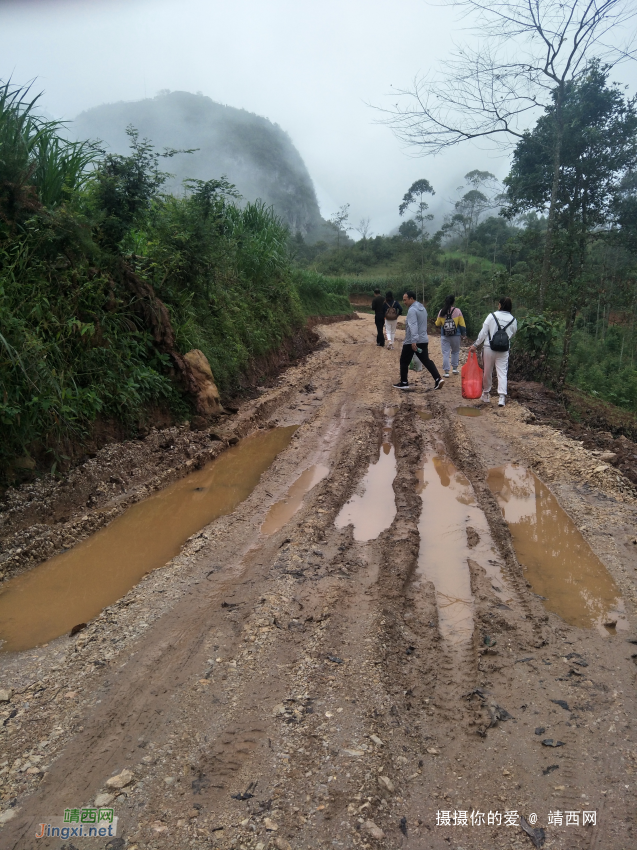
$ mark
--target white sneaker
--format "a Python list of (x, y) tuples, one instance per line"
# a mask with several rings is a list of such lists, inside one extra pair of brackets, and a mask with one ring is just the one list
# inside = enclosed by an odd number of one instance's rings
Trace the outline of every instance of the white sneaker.
[(498, 407), (505, 407), (506, 397), (504, 394), (500, 394), (499, 397)]
[(483, 392), (481, 399), (482, 403), (490, 403), (490, 397), (489, 393), (485, 392)]
[(443, 373), (445, 378), (449, 378), (449, 372), (445, 372)]
[(453, 369), (453, 373), (454, 375), (458, 375), (459, 374), (459, 370), (457, 369)]

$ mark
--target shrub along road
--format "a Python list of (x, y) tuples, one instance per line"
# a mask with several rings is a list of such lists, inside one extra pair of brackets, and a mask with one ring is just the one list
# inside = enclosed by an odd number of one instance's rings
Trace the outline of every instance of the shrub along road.
[[(635, 714), (635, 590), (637, 501), (632, 484), (580, 444), (542, 424), (517, 402), (472, 418), (456, 415), (462, 402), (458, 376), (434, 393), (428, 376), (409, 394), (393, 390), (399, 354), (375, 347), (373, 319), (320, 327), (327, 343), (232, 418), (234, 436), (258, 427), (299, 425), (292, 439), (239, 508), (192, 536), (175, 559), (151, 573), (74, 637), (64, 636), (39, 649), (0, 656), (0, 686), (11, 690), (1, 716), (2, 847), (77, 847), (81, 840), (34, 837), (40, 823), (68, 808), (107, 804), (119, 818), (119, 840), (95, 846), (138, 848), (317, 848), (321, 847), (476, 848), (540, 847), (623, 850), (634, 846)], [(593, 629), (570, 625), (550, 610), (581, 591), (576, 581), (563, 601), (536, 595), (516, 556), (509, 529), (487, 481), (487, 470), (513, 463), (539, 474), (604, 564), (624, 602)], [(379, 461), (375, 498), (393, 486), (386, 515), (374, 519), (366, 506), (367, 533), (335, 522), (345, 502), (363, 495), (368, 466)], [(259, 531), (272, 505), (284, 499), (302, 471), (315, 464), (330, 469), (284, 526), (267, 536)], [(567, 532), (564, 519), (539, 528), (540, 539), (553, 548)], [(103, 512), (123, 497), (106, 494), (94, 510)], [(29, 533), (27, 507), (12, 513)], [(595, 812), (596, 825), (583, 825), (584, 812)], [(178, 457), (186, 436), (172, 434)], [(432, 357), (440, 364), (438, 340), (431, 340)]]

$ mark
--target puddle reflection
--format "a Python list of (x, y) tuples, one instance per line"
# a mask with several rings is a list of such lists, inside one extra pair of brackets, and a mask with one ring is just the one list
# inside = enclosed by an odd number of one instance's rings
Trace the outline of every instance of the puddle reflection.
[[(435, 588), (441, 634), (451, 644), (459, 644), (470, 640), (473, 632), (473, 604), (468, 557), (480, 564), (494, 582), (503, 587), (502, 577), (497, 560), (497, 555), (484, 515), (477, 505), (472, 487), (467, 478), (446, 457), (434, 456), (427, 459), (418, 485), (422, 501), (422, 510), (419, 524), (420, 546), (417, 576), (432, 582)], [(468, 527), (473, 533), (471, 547), (468, 541)]]
[(123, 596), (148, 572), (162, 566), (175, 557), (188, 537), (219, 517), (229, 514), (251, 494), (261, 475), (291, 440), (296, 425), (259, 432), (241, 441), (204, 467), (129, 508), (107, 526), (65, 553), (55, 556), (26, 573), (6, 582), (0, 592), (0, 637), (3, 651), (28, 649), (64, 634), (77, 624), (91, 620), (105, 607)]
[(363, 542), (375, 539), (391, 525), (396, 515), (395, 497), (393, 484), (396, 474), (396, 463), (393, 445), (391, 441), (392, 423), (397, 408), (385, 408), (385, 420), (379, 457), (375, 463), (371, 464), (356, 493), (344, 504), (335, 521), (335, 525), (339, 530), (350, 524), (354, 526), (354, 539)]
[(285, 498), (272, 505), (261, 527), (261, 534), (269, 535), (281, 529), (294, 515), (300, 508), (307, 493), (329, 474), (329, 467), (322, 464), (317, 464), (305, 470), (290, 487)]
[(593, 552), (581, 533), (550, 491), (531, 471), (513, 464), (489, 470), (488, 483), (497, 498), (510, 529), (517, 556), (535, 593), (545, 598), (544, 606), (571, 625), (586, 628), (596, 627), (602, 634), (628, 628), (623, 602), (616, 584), (600, 560)]

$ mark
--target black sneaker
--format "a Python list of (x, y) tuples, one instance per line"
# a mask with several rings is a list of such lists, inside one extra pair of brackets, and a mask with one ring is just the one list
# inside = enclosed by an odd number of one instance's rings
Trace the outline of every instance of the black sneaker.
[(393, 387), (399, 389), (404, 390), (408, 390), (409, 388), (409, 383), (407, 382), (402, 382), (402, 381), (398, 383), (393, 385)]
[(445, 382), (444, 376), (443, 378), (441, 378), (435, 379), (434, 389), (436, 390), (442, 387)]

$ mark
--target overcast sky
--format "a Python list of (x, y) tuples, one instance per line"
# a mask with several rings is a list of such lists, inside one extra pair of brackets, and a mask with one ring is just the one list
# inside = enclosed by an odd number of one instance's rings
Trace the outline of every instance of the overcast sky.
[[(287, 130), (313, 177), (323, 216), (328, 217), (343, 203), (350, 202), (352, 222), (369, 216), (374, 233), (387, 232), (401, 222), (396, 211), (404, 193), (415, 179), (428, 178), (436, 191), (431, 210), (440, 212), (439, 203), (447, 205), (466, 172), (475, 168), (488, 169), (501, 178), (508, 172), (508, 158), (466, 145), (436, 158), (414, 158), (400, 145), (388, 128), (374, 123), (376, 115), (368, 105), (392, 106), (391, 86), (408, 87), (414, 76), (442, 62), (454, 43), (467, 38), (453, 10), (418, 0), (326, 0), (307, 4), (296, 0), (54, 0), (0, 0), (0, 78), (20, 83), (35, 80), (35, 90), (44, 90), (43, 106), (51, 117), (70, 119), (83, 110), (102, 103), (151, 97), (161, 89), (199, 91), (217, 101), (263, 115)], [(636, 70), (624, 68), (620, 75), (634, 90)]]

